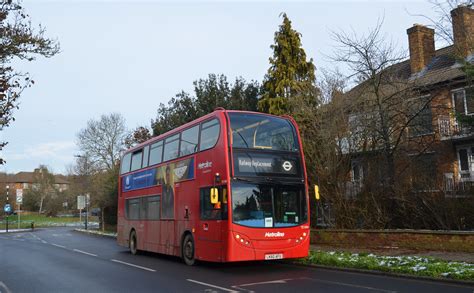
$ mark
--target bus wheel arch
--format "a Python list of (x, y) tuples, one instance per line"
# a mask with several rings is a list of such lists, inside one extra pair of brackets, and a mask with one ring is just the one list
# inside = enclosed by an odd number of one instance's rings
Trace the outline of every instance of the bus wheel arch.
[(181, 254), (182, 258), (185, 263), (186, 264), (190, 266), (194, 265), (196, 261), (195, 256), (195, 245), (194, 238), (191, 232), (189, 231), (185, 231), (187, 232), (183, 233), (181, 244)]
[(138, 239), (137, 234), (134, 228), (132, 228), (129, 235), (129, 245), (130, 251), (132, 255), (137, 255), (139, 251), (137, 247), (138, 247)]

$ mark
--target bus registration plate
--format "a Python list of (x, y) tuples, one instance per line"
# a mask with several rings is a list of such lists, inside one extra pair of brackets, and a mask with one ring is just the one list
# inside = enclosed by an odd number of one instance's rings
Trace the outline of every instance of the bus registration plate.
[(272, 260), (283, 259), (283, 254), (281, 253), (277, 254), (266, 254), (265, 256), (265, 260)]

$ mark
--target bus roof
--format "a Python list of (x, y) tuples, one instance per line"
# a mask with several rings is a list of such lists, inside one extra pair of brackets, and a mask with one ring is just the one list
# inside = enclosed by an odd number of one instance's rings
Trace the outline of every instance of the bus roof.
[(282, 116), (278, 116), (265, 113), (249, 111), (235, 110), (227, 110), (221, 107), (218, 107), (212, 112), (189, 122), (169, 131), (159, 135), (128, 149), (124, 153), (124, 154), (132, 152), (141, 148), (149, 144), (160, 140), (174, 134), (191, 126), (191, 125), (199, 123), (213, 117), (218, 117), (220, 113), (245, 113), (263, 115), (288, 119), (293, 120), (292, 117), (286, 115)]

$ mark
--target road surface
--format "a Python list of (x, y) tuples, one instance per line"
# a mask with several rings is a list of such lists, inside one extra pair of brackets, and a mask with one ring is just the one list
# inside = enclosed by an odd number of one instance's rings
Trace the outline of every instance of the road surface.
[(186, 266), (178, 258), (149, 253), (135, 256), (131, 255), (126, 248), (118, 246), (114, 239), (75, 232), (69, 228), (51, 228), (28, 232), (0, 234), (0, 293), (30, 292), (218, 292), (362, 292), (474, 292), (474, 288), (466, 285), (374, 275), (304, 267), (286, 263), (268, 262), (236, 263), (223, 264), (203, 263), (193, 267)]

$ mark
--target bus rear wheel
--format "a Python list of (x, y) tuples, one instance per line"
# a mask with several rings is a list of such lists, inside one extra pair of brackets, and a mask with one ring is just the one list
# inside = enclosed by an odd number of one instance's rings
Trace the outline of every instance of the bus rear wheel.
[(136, 233), (133, 229), (130, 235), (129, 243), (130, 251), (132, 255), (136, 255), (138, 253), (137, 244), (137, 238)]
[(182, 246), (182, 256), (184, 261), (187, 265), (191, 266), (195, 264), (195, 250), (194, 241), (192, 235), (188, 234), (184, 238)]

